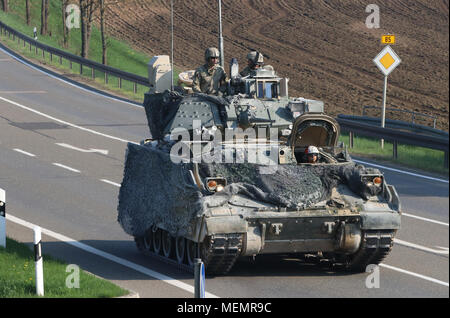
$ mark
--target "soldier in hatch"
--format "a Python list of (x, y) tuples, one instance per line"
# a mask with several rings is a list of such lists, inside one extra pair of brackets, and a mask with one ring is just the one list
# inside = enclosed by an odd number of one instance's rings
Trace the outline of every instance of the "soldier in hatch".
[(247, 58), (248, 62), (248, 66), (242, 71), (239, 74), (243, 77), (249, 76), (251, 72), (260, 68), (264, 65), (264, 59), (262, 54), (256, 51), (251, 51), (253, 52), (248, 53)]
[(225, 70), (218, 64), (220, 56), (219, 50), (216, 48), (208, 48), (205, 52), (205, 58), (206, 64), (202, 65), (196, 70), (193, 79), (193, 91), (197, 93), (203, 93), (213, 95), (217, 95), (222, 96), (226, 89), (227, 88), (226, 81), (227, 76)]

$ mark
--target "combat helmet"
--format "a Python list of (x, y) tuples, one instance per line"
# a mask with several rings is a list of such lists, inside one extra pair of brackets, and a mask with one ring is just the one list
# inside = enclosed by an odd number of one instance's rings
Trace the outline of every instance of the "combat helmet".
[(220, 56), (219, 50), (218, 49), (214, 47), (209, 47), (211, 48), (206, 49), (205, 54), (205, 61), (208, 62), (211, 57), (215, 57), (219, 58)]
[(248, 53), (247, 58), (249, 60), (255, 65), (260, 65), (261, 67), (264, 63), (264, 59), (263, 54), (262, 54), (257, 51), (252, 51)]

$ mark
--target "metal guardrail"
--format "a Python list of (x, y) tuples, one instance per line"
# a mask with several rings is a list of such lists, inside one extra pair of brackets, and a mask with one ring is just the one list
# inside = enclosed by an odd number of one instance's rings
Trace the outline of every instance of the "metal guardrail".
[(445, 153), (444, 164), (445, 169), (449, 167), (449, 136), (446, 132), (434, 133), (436, 135), (415, 133), (392, 128), (384, 128), (365, 122), (361, 122), (361, 119), (368, 119), (355, 116), (339, 115), (337, 120), (343, 132), (348, 132), (350, 136), (350, 147), (353, 147), (353, 138), (355, 134), (380, 139), (388, 140), (393, 142), (393, 156), (396, 160), (398, 157), (398, 143), (433, 149), (442, 151)]
[(31, 52), (33, 46), (36, 54), (37, 54), (39, 48), (42, 52), (43, 57), (45, 57), (45, 52), (50, 53), (50, 60), (53, 60), (54, 55), (60, 57), (60, 64), (62, 64), (62, 59), (70, 60), (70, 66), (72, 69), (72, 63), (80, 64), (80, 74), (83, 74), (83, 65), (91, 69), (91, 74), (92, 78), (95, 78), (95, 70), (97, 70), (104, 73), (104, 78), (106, 85), (108, 82), (108, 76), (110, 75), (118, 78), (118, 87), (122, 89), (122, 80), (126, 80), (133, 83), (134, 93), (137, 93), (137, 85), (140, 85), (150, 87), (150, 85), (147, 78), (140, 76), (90, 60), (41, 43), (13, 29), (0, 21), (0, 35), (7, 34), (9, 38), (13, 37), (13, 41), (17, 36), (19, 44), (21, 39), (25, 48), (27, 42)]
[[(386, 118), (385, 127), (409, 132), (424, 135), (448, 138), (450, 133), (426, 126), (404, 121), (388, 119)], [(338, 118), (345, 119), (380, 127), (381, 125), (381, 119), (372, 117), (364, 116), (346, 115), (340, 114), (342, 115), (338, 115)]]
[[(386, 108), (386, 111), (396, 112), (405, 113), (411, 115), (411, 118), (412, 124), (415, 124), (415, 120), (420, 117), (422, 117), (430, 119), (433, 121), (433, 128), (436, 128), (437, 118), (436, 116), (429, 115), (416, 112), (407, 110), (404, 110), (392, 108)], [(363, 106), (363, 108), (362, 117), (367, 116), (366, 114), (366, 110), (371, 109), (376, 109), (381, 111), (383, 107), (377, 106)]]

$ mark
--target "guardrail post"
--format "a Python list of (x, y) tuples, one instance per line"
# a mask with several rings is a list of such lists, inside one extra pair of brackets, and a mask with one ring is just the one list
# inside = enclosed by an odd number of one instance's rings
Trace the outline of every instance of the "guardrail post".
[(105, 84), (108, 84), (108, 73), (106, 72), (104, 72), (104, 80)]
[(95, 69), (93, 68), (91, 68), (91, 75), (92, 79), (95, 79)]
[(398, 144), (397, 140), (394, 140), (393, 143), (393, 159), (397, 160), (398, 158)]
[(122, 80), (119, 76), (118, 80), (118, 84), (120, 89), (122, 88)]
[(136, 82), (132, 83), (134, 84), (133, 89), (134, 87), (134, 94), (138, 93), (137, 92), (137, 86)]
[(83, 66), (84, 65), (80, 64), (80, 73), (82, 76), (83, 72)]
[(351, 130), (349, 133), (349, 147), (352, 149), (354, 146), (354, 134)]

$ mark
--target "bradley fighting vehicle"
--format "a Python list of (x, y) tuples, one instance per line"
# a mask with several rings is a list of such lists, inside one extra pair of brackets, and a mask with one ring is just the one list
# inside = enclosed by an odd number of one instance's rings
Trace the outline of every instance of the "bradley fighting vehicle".
[[(352, 271), (365, 271), (367, 265), (380, 263), (391, 250), (395, 233), (400, 227), (400, 203), (395, 188), (388, 184), (380, 170), (364, 167), (353, 162), (343, 145), (338, 142), (340, 127), (334, 119), (324, 113), (324, 104), (320, 101), (288, 97), (288, 79), (278, 77), (270, 65), (255, 71), (245, 78), (239, 77), (237, 61), (232, 60), (227, 94), (221, 97), (202, 94), (187, 94), (177, 90), (153, 91), (146, 94), (144, 104), (152, 138), (138, 144), (128, 144), (124, 175), (119, 197), (118, 220), (126, 232), (134, 237), (139, 250), (191, 267), (196, 257), (202, 258), (208, 274), (225, 274), (230, 270), (237, 259), (265, 254), (276, 254), (324, 261)], [(312, 164), (307, 162), (305, 151), (311, 144), (319, 149), (319, 162)], [(151, 67), (150, 76), (162, 78), (164, 65)]]

